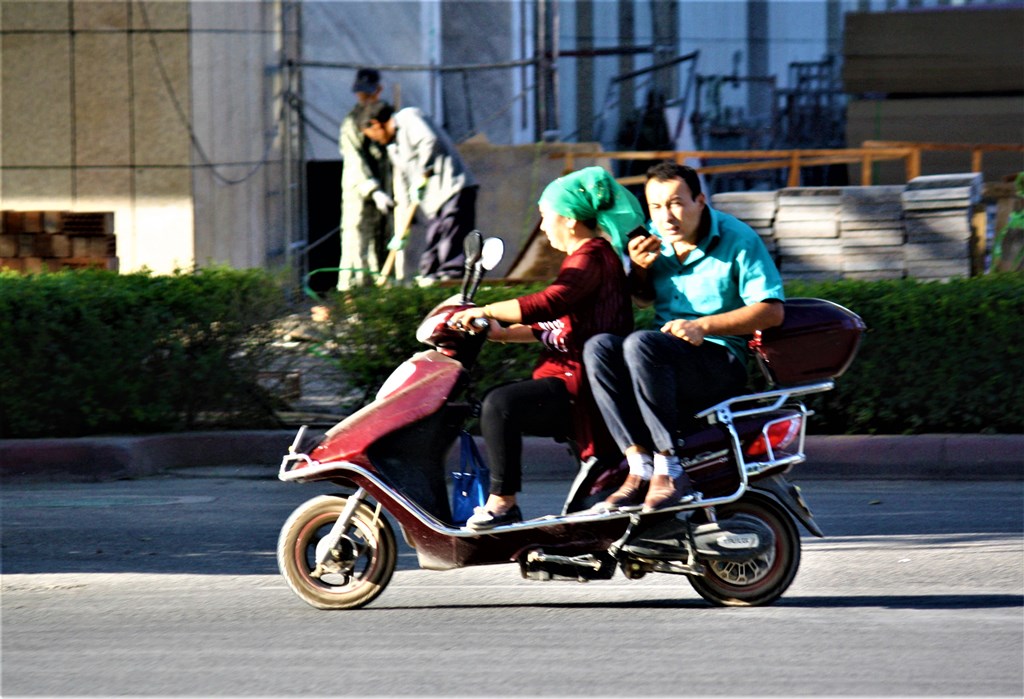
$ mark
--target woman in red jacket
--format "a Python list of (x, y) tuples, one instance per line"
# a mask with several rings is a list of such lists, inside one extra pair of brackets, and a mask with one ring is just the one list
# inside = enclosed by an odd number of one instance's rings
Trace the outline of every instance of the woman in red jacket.
[(539, 201), (543, 229), (552, 247), (567, 254), (556, 280), (541, 292), (462, 311), (452, 316), (452, 324), (465, 324), (480, 317), (490, 319), (490, 340), (500, 342), (542, 342), (543, 348), (531, 379), (496, 387), (483, 398), (480, 417), (481, 429), (490, 459), (491, 481), (489, 499), (467, 522), (468, 529), (485, 529), (522, 520), (515, 496), (521, 489), (522, 435), (574, 437), (584, 460), (592, 456), (618, 453), (605, 428), (583, 373), (582, 352), (585, 341), (598, 333), (628, 334), (633, 328), (632, 306), (621, 254), (630, 233), (644, 225), (641, 207), (635, 197), (600, 167), (588, 167), (555, 180), (544, 191)]

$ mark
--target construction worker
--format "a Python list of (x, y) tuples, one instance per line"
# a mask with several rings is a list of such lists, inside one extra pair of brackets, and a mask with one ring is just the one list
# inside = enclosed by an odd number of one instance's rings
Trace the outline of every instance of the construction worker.
[[(419, 282), (423, 284), (461, 277), (464, 263), (463, 242), (466, 236), (475, 226), (477, 183), (446, 134), (438, 128), (417, 108), (407, 108), (397, 111), (386, 102), (378, 101), (368, 106), (362, 113), (361, 126), (365, 135), (388, 150), (395, 173), (395, 197), (403, 210), (414, 205), (427, 221), (424, 248), (419, 261)], [(400, 250), (405, 244), (405, 231), (397, 231), (390, 248)]]
[(382, 90), (380, 73), (375, 69), (363, 68), (358, 70), (352, 88), (358, 102), (341, 123), (338, 147), (343, 158), (341, 220), (341, 257), (337, 288), (344, 291), (354, 285), (369, 285), (373, 283), (373, 275), (380, 271), (390, 234), (390, 213), (395, 204), (391, 194), (391, 173), (389, 161), (384, 147), (364, 136), (359, 125), (360, 115), (366, 107), (377, 102)]

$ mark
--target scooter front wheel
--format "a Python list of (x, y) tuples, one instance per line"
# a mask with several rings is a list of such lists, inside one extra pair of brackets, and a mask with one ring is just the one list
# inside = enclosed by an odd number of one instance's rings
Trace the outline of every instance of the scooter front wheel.
[(688, 576), (692, 587), (706, 600), (718, 606), (755, 606), (771, 604), (785, 592), (794, 580), (800, 564), (801, 544), (798, 529), (788, 513), (767, 496), (749, 492), (738, 501), (718, 508), (718, 517), (723, 519), (740, 513), (757, 519), (774, 533), (774, 546), (761, 555), (742, 561), (704, 561), (706, 574)]
[(347, 498), (327, 495), (314, 498), (299, 506), (283, 525), (278, 541), (277, 554), (279, 569), (292, 591), (305, 602), (319, 609), (353, 609), (367, 605), (381, 594), (391, 579), (397, 563), (397, 546), (392, 527), (384, 516), (362, 503), (357, 508), (337, 547), (331, 552), (332, 558), (328, 569), (318, 568), (317, 545), (327, 534), (346, 506)]

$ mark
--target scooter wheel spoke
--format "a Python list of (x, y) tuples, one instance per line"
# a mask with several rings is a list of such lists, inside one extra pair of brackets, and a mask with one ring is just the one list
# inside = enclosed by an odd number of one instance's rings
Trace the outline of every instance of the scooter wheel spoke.
[(757, 493), (750, 492), (737, 502), (718, 508), (720, 520), (740, 513), (758, 520), (773, 531), (775, 542), (772, 548), (748, 561), (707, 561), (705, 574), (689, 576), (690, 583), (699, 594), (711, 603), (722, 606), (753, 606), (770, 604), (780, 597), (791, 584), (799, 568), (800, 556), (800, 536), (792, 517), (773, 500)]

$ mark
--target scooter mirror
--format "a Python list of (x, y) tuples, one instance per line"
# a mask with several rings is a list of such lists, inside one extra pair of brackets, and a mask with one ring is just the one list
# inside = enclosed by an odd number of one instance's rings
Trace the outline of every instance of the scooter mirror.
[(479, 261), (474, 267), (471, 275), (467, 276), (462, 295), (465, 302), (470, 301), (474, 298), (485, 271), (493, 270), (501, 260), (504, 252), (504, 244), (501, 239), (492, 237), (486, 239), (483, 243), (481, 256)]
[(463, 248), (465, 261), (464, 262), (464, 270), (463, 281), (461, 291), (462, 298), (464, 303), (468, 301), (467, 291), (472, 283), (471, 280), (474, 276), (475, 269), (480, 262), (482, 250), (482, 235), (479, 230), (474, 229), (467, 234), (464, 240)]
[(481, 264), (484, 270), (489, 271), (494, 269), (502, 259), (504, 251), (504, 244), (501, 238), (492, 237), (486, 239), (483, 244), (481, 260)]
[(480, 260), (482, 244), (482, 236), (479, 230), (473, 230), (467, 234), (464, 240), (464, 250), (465, 264), (467, 269), (474, 265)]

